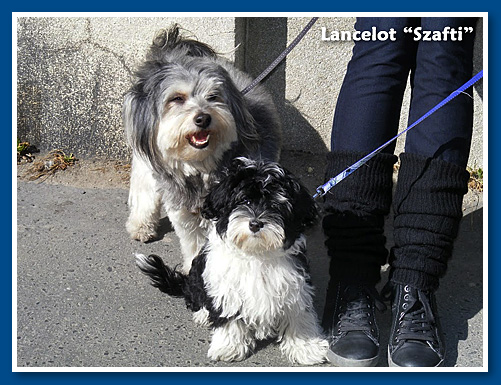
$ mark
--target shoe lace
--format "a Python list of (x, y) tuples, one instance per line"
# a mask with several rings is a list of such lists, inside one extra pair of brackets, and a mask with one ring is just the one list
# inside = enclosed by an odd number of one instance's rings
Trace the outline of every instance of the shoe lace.
[[(430, 302), (430, 296), (425, 292), (413, 289), (408, 286), (404, 286), (404, 300), (398, 318), (398, 327), (396, 331), (395, 339), (397, 343), (404, 340), (410, 340), (434, 343), (436, 341), (435, 332), (435, 320)], [(386, 286), (382, 293), (388, 292)]]
[(340, 301), (342, 305), (338, 318), (337, 328), (339, 333), (354, 331), (372, 331), (373, 327), (371, 319), (371, 303), (373, 302), (376, 308), (380, 311), (386, 310), (386, 308), (375, 288), (363, 286), (348, 286), (341, 295)]

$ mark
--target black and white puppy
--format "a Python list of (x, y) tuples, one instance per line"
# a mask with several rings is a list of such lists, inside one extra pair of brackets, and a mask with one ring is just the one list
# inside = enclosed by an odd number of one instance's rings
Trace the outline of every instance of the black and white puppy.
[(137, 80), (125, 97), (123, 108), (123, 116), (127, 141), (133, 152), (129, 199), (130, 214), (126, 226), (131, 237), (144, 242), (156, 238), (162, 203), (180, 241), (184, 259), (183, 268), (186, 273), (191, 266), (191, 262), (205, 242), (209, 224), (199, 215), (203, 199), (206, 194), (210, 174), (219, 168), (224, 159), (231, 159), (237, 156), (251, 156), (277, 161), (279, 156), (281, 141), (281, 131), (277, 112), (269, 95), (259, 85), (244, 96), (239, 92), (253, 80), (237, 69), (227, 60), (221, 57), (209, 46), (198, 41), (182, 37), (177, 25), (168, 30), (162, 30), (156, 35), (144, 62), (136, 72)]
[(213, 223), (207, 242), (193, 262), (189, 274), (185, 275), (165, 265), (158, 256), (136, 255), (136, 264), (151, 280), (153, 285), (170, 295), (184, 297), (188, 308), (194, 312), (194, 320), (198, 323), (212, 326), (213, 332), (208, 357), (214, 360), (237, 361), (246, 358), (256, 346), (256, 340), (275, 338), (280, 342), (280, 349), (291, 362), (307, 365), (325, 362), (329, 344), (323, 337), (313, 305), (313, 293), (306, 256), (306, 240), (303, 232), (314, 223), (317, 213), (315, 204), (305, 188), (288, 172), (276, 163), (237, 158), (221, 172), (220, 177), (210, 190), (203, 207), (203, 215)]

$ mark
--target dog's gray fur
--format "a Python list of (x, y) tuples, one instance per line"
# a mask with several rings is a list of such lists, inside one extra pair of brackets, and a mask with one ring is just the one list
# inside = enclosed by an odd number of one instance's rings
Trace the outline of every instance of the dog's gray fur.
[[(162, 30), (155, 37), (144, 62), (136, 72), (137, 80), (125, 97), (123, 109), (123, 116), (127, 140), (133, 151), (130, 192), (129, 197), (130, 213), (127, 228), (132, 238), (147, 241), (155, 238), (162, 202), (180, 239), (187, 270), (192, 258), (197, 254), (207, 235), (207, 226), (201, 218), (199, 212), (210, 175), (229, 159), (239, 156), (277, 161), (280, 153), (281, 133), (279, 119), (271, 98), (260, 85), (244, 96), (240, 91), (251, 82), (251, 78), (234, 67), (232, 63), (221, 57), (209, 46), (195, 40), (185, 38), (180, 35), (179, 27), (176, 25), (169, 30)], [(212, 114), (213, 125), (208, 127), (211, 137), (210, 145), (201, 150), (188, 146), (185, 141), (195, 138), (196, 133), (204, 130), (192, 123), (195, 115), (201, 113)], [(178, 94), (182, 94), (182, 103), (170, 98)]]

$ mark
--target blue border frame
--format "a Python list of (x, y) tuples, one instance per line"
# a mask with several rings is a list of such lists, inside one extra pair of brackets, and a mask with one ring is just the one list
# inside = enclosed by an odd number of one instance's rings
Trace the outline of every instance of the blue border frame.
[[(193, 0), (189, 2), (141, 3), (112, 0), (107, 2), (92, 0), (81, 2), (46, 1), (42, 2), (27, 0), (17, 4), (8, 3), (1, 6), (1, 37), (8, 52), (3, 60), (7, 68), (7, 75), (11, 74), (12, 12), (52, 12), (56, 11), (79, 12), (89, 11), (98, 12), (151, 12), (156, 11), (239, 12), (402, 12), (488, 12), (489, 70), (488, 78), (491, 91), (489, 95), (489, 128), (489, 173), (488, 177), (489, 205), (489, 235), (497, 234), (496, 219), (500, 204), (495, 199), (498, 195), (498, 161), (495, 155), (499, 142), (499, 107), (496, 91), (499, 87), (499, 78), (495, 70), (500, 66), (499, 30), (499, 12), (493, 1), (423, 1), (416, 3), (398, 1), (376, 2), (371, 1), (347, 2), (324, 1), (292, 3), (281, 0), (277, 2), (254, 0), (250, 3), (225, 1), (214, 3)], [(499, 379), (497, 344), (499, 340), (497, 329), (498, 312), (496, 300), (500, 287), (497, 277), (499, 270), (499, 247), (495, 237), (489, 237), (489, 290), (492, 305), (489, 309), (489, 373), (418, 373), (410, 375), (405, 373), (254, 373), (250, 376), (246, 373), (36, 373), (12, 373), (12, 354), (11, 273), (12, 237), (11, 184), (10, 163), (8, 184), (2, 188), (5, 194), (2, 227), (2, 233), (6, 235), (9, 246), (4, 254), (4, 267), (1, 271), (1, 284), (6, 300), (2, 320), (0, 380), (10, 384), (49, 383), (53, 385), (70, 383), (75, 384), (92, 382), (96, 384), (152, 382), (170, 382), (178, 380), (182, 382), (217, 383), (224, 381), (240, 383), (283, 381), (290, 382), (315, 380), (345, 384), (391, 381), (401, 381), (409, 385), (440, 381), (498, 383)], [(2, 154), (12, 154), (12, 110), (11, 89), (9, 85), (5, 102), (0, 105), (4, 111), (6, 139), (1, 141)]]

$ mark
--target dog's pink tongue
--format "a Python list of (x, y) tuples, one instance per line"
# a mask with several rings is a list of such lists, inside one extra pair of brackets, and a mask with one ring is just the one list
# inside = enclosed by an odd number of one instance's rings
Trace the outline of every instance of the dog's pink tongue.
[(209, 132), (205, 131), (200, 131), (194, 134), (193, 137), (196, 142), (203, 143), (207, 141), (208, 139)]
[(205, 130), (203, 130), (195, 133), (188, 137), (189, 143), (194, 147), (198, 149), (202, 149), (208, 146), (209, 144), (209, 140), (210, 132)]

